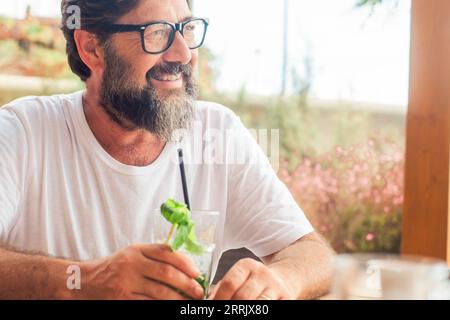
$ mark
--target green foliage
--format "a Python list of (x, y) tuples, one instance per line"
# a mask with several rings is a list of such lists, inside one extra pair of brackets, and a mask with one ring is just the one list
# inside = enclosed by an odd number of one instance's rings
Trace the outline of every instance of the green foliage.
[(403, 147), (384, 138), (375, 135), (369, 141), (345, 147), (337, 146), (332, 150), (315, 157), (306, 158), (291, 172), (283, 165), (279, 176), (287, 185), (294, 197), (305, 211), (316, 228), (325, 235), (337, 252), (399, 252), (400, 248), (401, 228), (401, 216), (403, 200), (403, 174), (404, 170)]
[(172, 250), (174, 251), (178, 250), (181, 246), (183, 246), (187, 239), (190, 232), (191, 232), (193, 225), (188, 222), (182, 222), (177, 225), (177, 231), (174, 239), (172, 245)]
[(201, 275), (195, 279), (202, 287), (206, 292), (207, 287), (208, 289), (209, 284), (206, 278), (206, 276), (207, 275), (203, 274)]
[(0, 16), (0, 24), (6, 27), (10, 27), (14, 26), (14, 25), (16, 22), (16, 20), (8, 17), (2, 16)]
[(372, 214), (366, 212), (363, 220), (356, 230), (352, 230), (350, 234), (355, 241), (354, 251), (365, 252), (387, 252), (398, 253), (401, 245), (401, 210), (397, 210), (388, 214)]
[(25, 33), (28, 37), (32, 37), (38, 35), (44, 31), (45, 30), (44, 27), (38, 24), (28, 24), (26, 27)]
[(160, 211), (164, 218), (172, 224), (172, 228), (169, 234), (166, 242), (170, 240), (174, 227), (176, 230), (176, 234), (171, 246), (174, 252), (183, 246), (186, 251), (191, 254), (200, 255), (204, 253), (204, 248), (199, 244), (195, 234), (195, 224), (190, 217), (190, 212), (186, 205), (175, 201), (173, 199), (169, 199), (161, 205)]
[(256, 97), (246, 94), (245, 99), (219, 95), (209, 98), (233, 109), (249, 129), (280, 129), (280, 166), (279, 175), (312, 222), (316, 229), (324, 235), (338, 252), (400, 252), (403, 182), (403, 164), (405, 116), (401, 114), (387, 114), (368, 111), (367, 106), (347, 103), (328, 103), (307, 99), (302, 104), (297, 96), (282, 99), (274, 97)]
[(161, 205), (161, 212), (165, 219), (169, 221), (171, 223), (177, 225), (185, 222), (189, 222), (190, 217), (189, 216), (189, 211), (186, 205), (175, 201), (172, 199), (168, 199), (166, 202)]
[(373, 15), (376, 9), (384, 6), (390, 8), (392, 12), (396, 11), (399, 5), (399, 0), (357, 0), (356, 4), (356, 8), (369, 8), (369, 16)]
[(208, 47), (204, 46), (199, 49), (199, 65), (198, 69), (199, 71), (198, 84), (201, 96), (206, 96), (215, 94), (215, 89), (214, 84), (216, 80), (217, 76), (217, 70), (214, 65), (216, 58)]
[(383, 0), (358, 0), (356, 4), (357, 7), (369, 6), (374, 7), (383, 3)]
[(195, 229), (191, 228), (187, 238), (184, 244), (184, 247), (186, 251), (191, 253), (192, 254), (197, 255), (201, 255), (204, 253), (204, 249), (198, 242), (195, 233)]
[[(164, 218), (172, 224), (172, 228), (169, 233), (167, 240), (170, 239), (174, 228), (176, 228), (176, 234), (171, 246), (172, 250), (175, 251), (184, 246), (184, 249), (189, 253), (196, 255), (200, 255), (204, 254), (204, 248), (199, 244), (195, 234), (195, 224), (191, 219), (189, 210), (185, 204), (179, 203), (169, 198), (166, 202), (161, 205), (160, 210)], [(195, 279), (203, 288), (205, 292), (209, 285), (205, 275), (203, 274)]]

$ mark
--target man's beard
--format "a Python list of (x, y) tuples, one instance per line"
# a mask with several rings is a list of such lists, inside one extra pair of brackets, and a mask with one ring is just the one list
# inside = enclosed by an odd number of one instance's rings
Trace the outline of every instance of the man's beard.
[[(112, 120), (127, 130), (145, 129), (165, 141), (171, 141), (173, 133), (178, 129), (189, 129), (194, 116), (194, 107), (197, 96), (197, 90), (194, 79), (191, 65), (183, 65), (176, 63), (166, 63), (154, 66), (146, 75), (147, 84), (143, 87), (137, 84), (133, 74), (134, 70), (131, 64), (120, 57), (110, 46), (105, 45), (105, 70), (103, 76), (101, 90), (101, 105)], [(183, 86), (179, 89), (161, 89), (159, 94), (151, 83), (151, 78), (163, 75), (178, 75), (181, 71)]]

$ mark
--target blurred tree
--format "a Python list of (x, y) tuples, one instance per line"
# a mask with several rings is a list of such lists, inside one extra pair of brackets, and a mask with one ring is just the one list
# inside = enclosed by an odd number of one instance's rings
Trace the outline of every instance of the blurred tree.
[(358, 0), (356, 5), (357, 7), (370, 6), (374, 7), (383, 3), (384, 0)]
[(382, 5), (387, 4), (393, 5), (394, 8), (398, 7), (399, 1), (400, 0), (357, 0), (356, 5), (356, 7), (360, 8), (365, 7), (369, 7), (372, 11), (376, 9), (378, 7)]
[(311, 89), (313, 81), (314, 74), (313, 65), (313, 56), (309, 47), (307, 47), (305, 55), (303, 59), (303, 69), (299, 70), (296, 66), (292, 68), (292, 83), (294, 91), (296, 96), (298, 108), (304, 112), (308, 110), (308, 99)]
[(355, 7), (359, 9), (362, 8), (368, 8), (369, 10), (369, 17), (371, 17), (375, 12), (375, 10), (382, 9), (380, 8), (384, 7), (389, 11), (387, 11), (391, 16), (391, 14), (395, 14), (398, 10), (399, 6), (399, 0), (356, 0), (356, 2)]

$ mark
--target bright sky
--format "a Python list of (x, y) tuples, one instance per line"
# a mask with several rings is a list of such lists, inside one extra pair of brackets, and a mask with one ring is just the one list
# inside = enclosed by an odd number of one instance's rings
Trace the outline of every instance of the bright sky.
[[(295, 68), (300, 75), (304, 73), (304, 57), (311, 56), (313, 95), (323, 99), (347, 99), (367, 102), (406, 105), (408, 93), (408, 79), (410, 36), (410, 0), (400, 0), (398, 9), (393, 11), (389, 8), (382, 8), (369, 18), (369, 11), (354, 9), (355, 0), (289, 0), (289, 75)], [(248, 92), (259, 94), (274, 94), (280, 91), (281, 83), (283, 23), (283, 1), (277, 0), (195, 0), (196, 15), (208, 17), (211, 23), (206, 43), (217, 57), (216, 65), (219, 71), (218, 88), (227, 91), (236, 91), (245, 86)], [(34, 14), (59, 16), (60, 0), (3, 0), (0, 9), (0, 13), (19, 17), (23, 15), (27, 4), (31, 3)]]

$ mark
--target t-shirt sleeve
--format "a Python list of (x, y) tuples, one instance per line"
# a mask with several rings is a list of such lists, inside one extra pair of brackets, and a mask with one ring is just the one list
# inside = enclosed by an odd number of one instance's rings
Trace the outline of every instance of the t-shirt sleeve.
[(9, 230), (16, 219), (20, 198), (24, 188), (23, 179), (27, 163), (27, 144), (25, 131), (23, 126), (16, 114), (11, 108), (6, 107), (0, 110), (0, 241), (5, 239)]
[(225, 230), (225, 234), (229, 247), (233, 248), (246, 247), (259, 257), (267, 256), (280, 250), (307, 234), (312, 232), (313, 228), (285, 185), (277, 176), (265, 154), (249, 131), (237, 117), (229, 142), (231, 158), (226, 159), (229, 163), (228, 207)]

